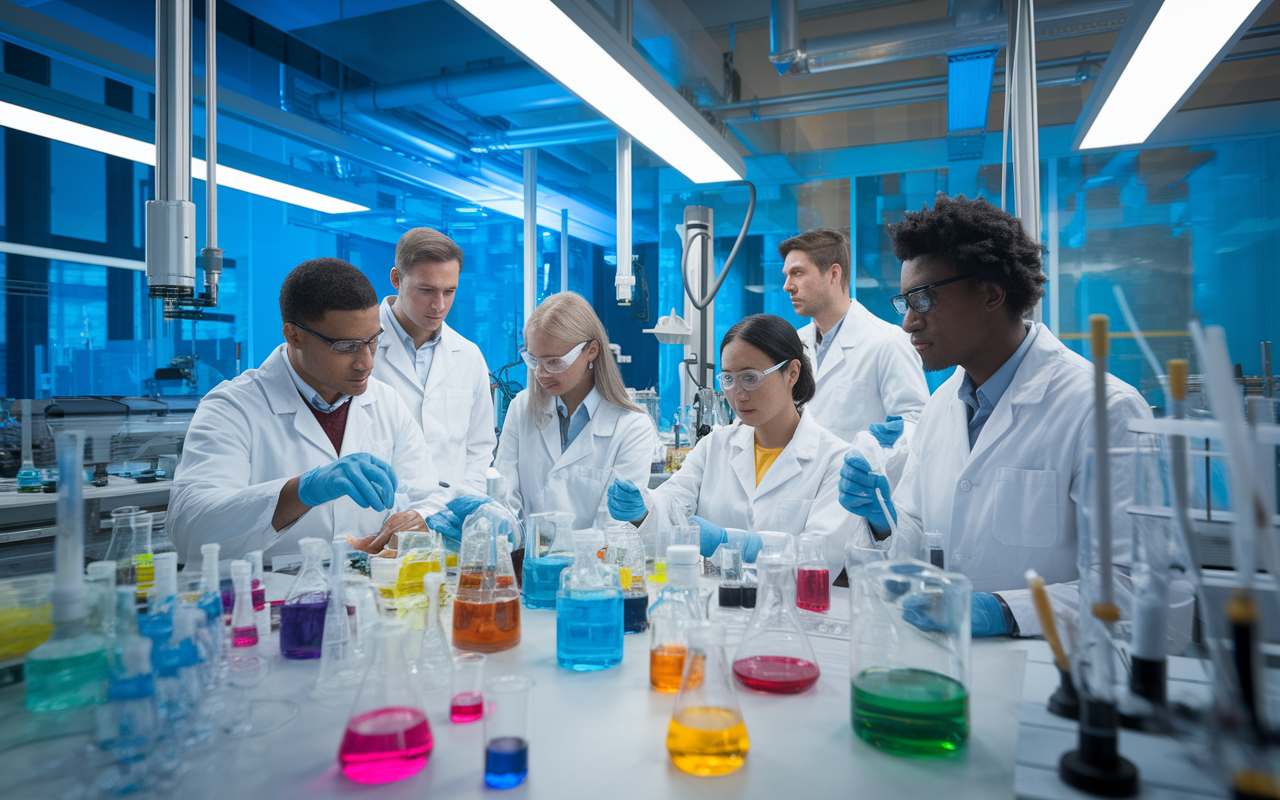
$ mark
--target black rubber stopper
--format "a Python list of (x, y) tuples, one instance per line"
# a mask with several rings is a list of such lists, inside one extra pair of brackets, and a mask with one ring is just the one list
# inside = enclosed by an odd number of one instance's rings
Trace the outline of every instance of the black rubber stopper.
[(1070, 673), (1058, 667), (1060, 678), (1060, 685), (1051, 696), (1048, 703), (1048, 709), (1050, 713), (1066, 719), (1075, 720), (1079, 718), (1079, 698)]
[(1165, 706), (1167, 698), (1167, 662), (1163, 660), (1154, 661), (1132, 656), (1131, 665), (1130, 690), (1136, 695), (1144, 698), (1157, 706)]
[(1059, 777), (1070, 786), (1091, 794), (1107, 797), (1129, 797), (1137, 794), (1139, 787), (1139, 775), (1136, 766), (1118, 754), (1118, 712), (1113, 704), (1092, 700), (1087, 700), (1080, 705), (1079, 748), (1063, 755), (1059, 765)]

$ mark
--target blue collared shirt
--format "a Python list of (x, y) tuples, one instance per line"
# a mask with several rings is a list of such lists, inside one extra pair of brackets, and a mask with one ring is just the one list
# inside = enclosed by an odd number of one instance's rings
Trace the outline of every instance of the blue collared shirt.
[(335, 410), (343, 404), (351, 399), (351, 395), (341, 395), (333, 405), (325, 402), (318, 392), (302, 379), (292, 364), (287, 347), (284, 359), (289, 374), (300, 395), (316, 410), (326, 414)]
[(825, 355), (833, 342), (836, 339), (846, 317), (842, 317), (826, 334), (821, 334), (818, 330), (815, 321), (815, 334), (818, 339), (816, 356), (817, 360), (817, 367), (820, 368)]
[(562, 453), (568, 448), (586, 426), (595, 414), (601, 401), (597, 388), (593, 386), (591, 390), (581, 403), (572, 416), (568, 415), (567, 407), (561, 398), (557, 397), (556, 401), (561, 437)]
[(971, 450), (975, 444), (980, 433), (999, 401), (1010, 385), (1014, 376), (1029, 350), (1036, 335), (1036, 327), (1029, 326), (1023, 341), (1012, 356), (984, 383), (976, 388), (971, 377), (966, 372), (957, 396), (968, 406), (969, 419), (968, 428)]
[(426, 384), (434, 356), (434, 351), (441, 339), (439, 330), (435, 337), (426, 341), (421, 347), (415, 347), (413, 337), (407, 333), (392, 310), (390, 316), (393, 334), (400, 340), (414, 366), (416, 375), (422, 387)]

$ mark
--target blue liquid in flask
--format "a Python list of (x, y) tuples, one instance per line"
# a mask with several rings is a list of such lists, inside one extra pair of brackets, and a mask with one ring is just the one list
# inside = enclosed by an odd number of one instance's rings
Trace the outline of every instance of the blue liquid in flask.
[(528, 609), (556, 609), (556, 594), (559, 588), (561, 572), (573, 562), (572, 556), (552, 556), (541, 558), (526, 558), (524, 563), (523, 580), (524, 604)]
[(527, 743), (522, 737), (497, 737), (489, 742), (486, 749), (485, 781), (488, 786), (498, 789), (512, 788), (522, 783), (527, 775), (527, 758), (528, 750)]
[(609, 668), (620, 663), (623, 656), (623, 601), (620, 591), (607, 592), (581, 592), (575, 597), (559, 596), (557, 604), (557, 658), (559, 665), (575, 671), (595, 671)]

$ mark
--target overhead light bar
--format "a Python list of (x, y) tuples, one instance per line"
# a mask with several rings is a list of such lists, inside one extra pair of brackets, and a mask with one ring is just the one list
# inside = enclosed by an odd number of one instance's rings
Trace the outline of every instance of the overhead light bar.
[(454, 0), (456, 4), (546, 73), (694, 183), (733, 181), (742, 177), (737, 169), (611, 54), (551, 0)]
[[(154, 166), (156, 157), (154, 144), (68, 120), (20, 106), (0, 101), (0, 125), (49, 139), (141, 163)], [(368, 207), (218, 164), (218, 185), (267, 198), (331, 214), (367, 211)], [(192, 178), (203, 180), (208, 172), (204, 159), (192, 158)]]
[(1181, 100), (1261, 4), (1265, 6), (1268, 0), (1164, 0), (1080, 144), (1081, 150), (1143, 143)]

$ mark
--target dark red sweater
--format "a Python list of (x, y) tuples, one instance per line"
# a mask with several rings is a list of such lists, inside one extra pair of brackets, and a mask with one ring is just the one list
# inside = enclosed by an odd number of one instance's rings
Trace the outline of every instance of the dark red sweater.
[(305, 403), (306, 407), (310, 410), (333, 445), (335, 452), (340, 455), (349, 410), (353, 400), (349, 400), (330, 413), (321, 412), (309, 403)]

